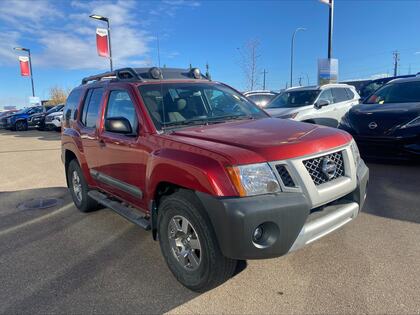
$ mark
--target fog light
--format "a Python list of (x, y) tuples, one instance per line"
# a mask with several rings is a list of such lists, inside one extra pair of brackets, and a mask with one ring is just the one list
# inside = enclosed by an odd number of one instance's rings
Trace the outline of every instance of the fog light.
[(253, 241), (256, 242), (260, 241), (262, 237), (263, 233), (263, 228), (260, 226), (259, 226), (254, 230), (253, 237)]

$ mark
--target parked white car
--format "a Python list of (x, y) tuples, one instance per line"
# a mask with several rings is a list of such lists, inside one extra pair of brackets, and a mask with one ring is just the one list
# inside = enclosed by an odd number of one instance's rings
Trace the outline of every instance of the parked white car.
[(63, 115), (63, 111), (58, 111), (60, 112), (55, 112), (50, 114), (46, 116), (45, 121), (45, 125), (47, 130), (57, 130), (61, 128), (62, 121)]
[(282, 92), (267, 105), (265, 111), (272, 116), (287, 119), (291, 119), (334, 127), (338, 126), (342, 118), (349, 110), (353, 106), (359, 103), (360, 97), (354, 87), (346, 84), (329, 84), (321, 86), (314, 86), (290, 88)]

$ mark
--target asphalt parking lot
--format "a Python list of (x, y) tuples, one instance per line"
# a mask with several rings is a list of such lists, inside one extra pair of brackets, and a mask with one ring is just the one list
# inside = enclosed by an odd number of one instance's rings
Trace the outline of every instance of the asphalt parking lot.
[[(400, 313), (412, 314), (420, 311), (420, 165), (389, 164), (369, 163), (371, 178), (366, 207), (356, 220), (342, 229), (301, 250), (281, 258), (248, 262), (241, 265), (235, 277), (218, 288), (201, 295), (185, 289), (174, 279), (165, 264), (158, 245), (149, 234), (107, 209), (88, 214), (81, 213), (74, 207), (65, 185), (64, 171), (61, 163), (59, 133), (31, 131), (18, 133), (0, 130), (0, 312), (5, 314), (18, 313), (228, 313)], [(51, 208), (27, 211), (18, 206), (23, 202), (40, 196), (59, 198), (59, 204)]]

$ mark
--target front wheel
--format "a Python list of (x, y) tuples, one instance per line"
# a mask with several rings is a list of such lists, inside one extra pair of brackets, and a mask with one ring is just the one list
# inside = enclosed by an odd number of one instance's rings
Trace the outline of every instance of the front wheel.
[(28, 130), (28, 126), (27, 122), (23, 120), (20, 120), (16, 122), (14, 130), (15, 129), (17, 131), (24, 131)]
[(158, 233), (161, 250), (169, 268), (179, 282), (189, 289), (199, 292), (204, 292), (221, 284), (231, 277), (235, 270), (238, 261), (224, 257), (220, 250), (217, 239), (212, 228), (210, 220), (203, 213), (202, 207), (199, 201), (192, 191), (181, 190), (167, 197), (161, 202), (158, 212)]

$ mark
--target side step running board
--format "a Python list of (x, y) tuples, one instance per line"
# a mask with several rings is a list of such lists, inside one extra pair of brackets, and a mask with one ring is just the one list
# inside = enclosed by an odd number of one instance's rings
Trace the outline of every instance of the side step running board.
[(108, 208), (109, 208), (125, 218), (135, 224), (141, 227), (146, 230), (150, 230), (151, 226), (150, 225), (150, 221), (143, 216), (139, 214), (137, 210), (134, 210), (121, 204), (120, 202), (109, 199), (106, 195), (96, 190), (92, 190), (87, 193), (91, 198), (95, 200), (99, 203)]

